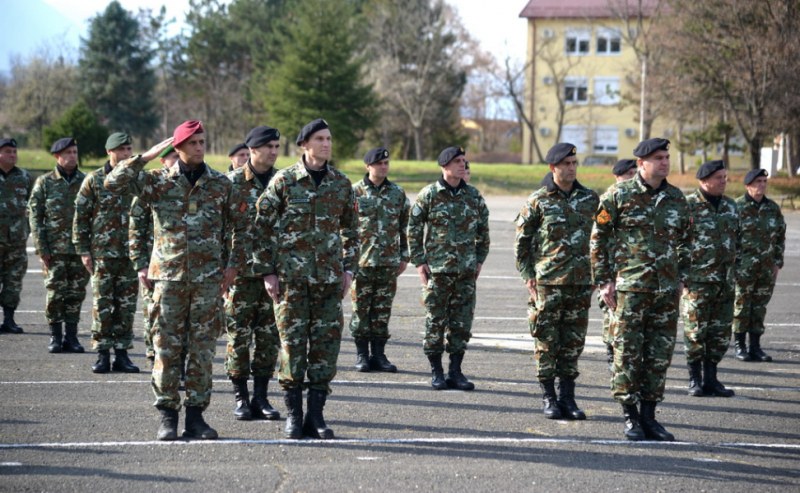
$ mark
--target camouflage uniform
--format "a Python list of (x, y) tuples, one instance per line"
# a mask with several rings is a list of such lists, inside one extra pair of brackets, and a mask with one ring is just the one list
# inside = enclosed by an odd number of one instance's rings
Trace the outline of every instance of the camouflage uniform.
[(341, 298), (344, 272), (357, 272), (358, 235), (353, 193), (350, 182), (344, 174), (328, 165), (326, 174), (318, 186), (301, 159), (298, 163), (277, 173), (258, 200), (256, 229), (261, 238), (257, 240), (256, 272), (263, 276), (276, 273), (280, 281), (280, 303), (274, 308), (281, 344), (279, 374), (279, 384), (287, 391), (305, 386), (310, 389), (330, 392), (330, 382), (335, 375), (343, 325)]
[(92, 284), (93, 290), (93, 317), (92, 332), (93, 348), (99, 351), (114, 349), (128, 350), (133, 346), (133, 321), (136, 307), (138, 279), (128, 256), (128, 223), (132, 196), (115, 194), (105, 189), (103, 181), (113, 168), (107, 162), (104, 167), (89, 173), (84, 179), (76, 200), (72, 240), (78, 255), (91, 255), (93, 262)]
[(14, 310), (19, 306), (23, 279), (28, 265), (26, 246), (27, 239), (30, 231), (26, 209), (33, 185), (33, 181), (27, 171), (15, 166), (7, 174), (0, 171), (0, 306)]
[(85, 297), (89, 275), (82, 263), (71, 240), (76, 198), (85, 175), (81, 171), (76, 169), (71, 180), (67, 181), (58, 168), (37, 178), (28, 204), (30, 224), (37, 256), (51, 255), (50, 267), (45, 269), (45, 285), (47, 292), (45, 315), (50, 324), (65, 322), (71, 324), (78, 324), (80, 317), (81, 305)]
[[(150, 318), (153, 325), (153, 338), (156, 354), (152, 375), (152, 386), (156, 399), (155, 406), (161, 409), (179, 410), (181, 402), (178, 390), (180, 375), (180, 355), (184, 338), (189, 348), (185, 406), (205, 410), (210, 402), (212, 382), (212, 362), (216, 348), (216, 340), (221, 331), (222, 305), (220, 285), (225, 267), (238, 269), (243, 263), (242, 242), (247, 240), (246, 224), (241, 215), (247, 204), (235, 197), (230, 180), (203, 163), (204, 170), (193, 187), (181, 170), (180, 163), (167, 170), (161, 169), (140, 173), (145, 164), (139, 155), (118, 164), (105, 180), (106, 189), (119, 194), (132, 193), (140, 197), (141, 205), (150, 207), (153, 215), (154, 243), (147, 276), (155, 282)], [(226, 266), (221, 255), (227, 244), (231, 245)]]
[[(139, 271), (148, 267), (153, 244), (153, 221), (151, 208), (147, 204), (143, 204), (139, 197), (134, 197), (131, 202), (129, 217), (128, 244), (130, 261), (137, 276)], [(155, 352), (152, 339), (152, 322), (150, 318), (150, 311), (152, 304), (153, 289), (141, 283), (139, 290), (142, 302), (143, 318), (143, 337), (146, 349), (146, 357), (155, 358)]]

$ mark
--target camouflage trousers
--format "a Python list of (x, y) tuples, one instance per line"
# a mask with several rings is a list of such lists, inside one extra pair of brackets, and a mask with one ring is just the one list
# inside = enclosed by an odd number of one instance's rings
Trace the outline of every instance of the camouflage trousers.
[(688, 363), (706, 360), (715, 363), (720, 362), (728, 348), (731, 337), (731, 324), (733, 313), (733, 290), (726, 283), (693, 283), (689, 286), (689, 291), (683, 295), (681, 308), (684, 324), (684, 338), (686, 358)]
[(756, 278), (746, 279), (736, 278), (735, 296), (733, 318), (733, 332), (737, 333), (746, 332), (762, 335), (765, 331), (764, 323), (768, 304), (772, 296), (775, 284), (771, 271), (765, 269), (758, 272)]
[[(330, 382), (336, 374), (336, 368), (340, 347), (343, 326), (342, 297), (342, 283), (322, 284), (299, 280), (293, 280), (289, 282), (282, 281), (281, 286), (280, 302), (274, 310), (281, 343), (279, 373), (279, 383), (284, 390), (304, 386), (308, 388), (330, 392)], [(307, 376), (308, 383), (303, 383)]]
[(578, 360), (583, 351), (588, 324), (588, 312), (591, 302), (592, 286), (537, 285), (537, 298), (535, 303), (531, 298), (528, 303), (529, 327), (535, 342), (535, 356), (538, 381), (548, 381), (557, 377), (571, 380), (579, 377)]
[[(272, 300), (268, 295), (261, 277), (258, 278), (237, 278), (229, 292), (225, 304), (225, 310), (227, 326), (227, 343), (225, 365), (227, 375), (231, 378), (248, 378), (251, 374), (255, 377), (273, 377), (280, 344)], [(250, 345), (254, 341), (252, 361), (250, 355)]]
[(676, 339), (678, 314), (678, 294), (674, 291), (661, 292), (655, 293), (618, 291), (615, 314), (617, 322), (613, 341), (614, 351), (614, 361), (611, 388), (615, 400), (622, 404), (634, 404), (641, 400), (661, 402), (663, 398), (667, 371), (670, 365)]
[(152, 302), (153, 289), (146, 286), (140, 283), (140, 297), (142, 301), (143, 327), (143, 339), (146, 350), (146, 357), (151, 358), (155, 356), (155, 352), (152, 339), (152, 325), (150, 317)]
[(458, 354), (464, 352), (471, 337), (471, 330), (474, 313), (476, 292), (475, 276), (474, 272), (452, 274), (448, 273), (437, 273), (431, 274), (427, 285), (422, 288), (422, 301), (426, 310), (425, 331), (423, 350), (426, 355), (434, 355), (441, 354), (445, 351), (451, 354)]
[(397, 286), (397, 267), (365, 267), (360, 269), (356, 275), (351, 287), (352, 315), (349, 328), (354, 338), (361, 339), (390, 339), (388, 326)]
[(151, 385), (156, 398), (155, 406), (178, 410), (181, 405), (179, 393), (181, 354), (185, 340), (188, 353), (187, 357), (185, 406), (206, 409), (210, 402), (212, 387), (212, 364), (216, 348), (216, 341), (221, 331), (222, 317), (222, 299), (220, 295), (218, 282), (155, 281), (152, 306), (150, 314), (155, 355)]
[(93, 309), (92, 340), (94, 349), (98, 350), (119, 349), (127, 350), (133, 347), (133, 322), (136, 308), (138, 280), (132, 264), (128, 258), (97, 258), (93, 260), (94, 271), (92, 275)]
[(46, 269), (45, 276), (46, 299), (45, 314), (48, 323), (64, 322), (77, 324), (80, 320), (81, 305), (86, 295), (86, 286), (89, 280), (90, 276), (83, 264), (79, 255), (68, 254), (66, 255), (52, 255), (50, 263), (50, 267)]
[(20, 295), (22, 288), (22, 282), (28, 266), (28, 261), (25, 242), (17, 245), (10, 245), (0, 244), (0, 306), (15, 309), (18, 307), (20, 300)]

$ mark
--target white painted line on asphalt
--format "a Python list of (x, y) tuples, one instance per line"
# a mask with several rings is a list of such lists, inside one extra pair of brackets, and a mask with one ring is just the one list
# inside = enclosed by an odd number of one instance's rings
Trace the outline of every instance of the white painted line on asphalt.
[(22, 463), (20, 462), (0, 462), (0, 467), (17, 467), (22, 466)]

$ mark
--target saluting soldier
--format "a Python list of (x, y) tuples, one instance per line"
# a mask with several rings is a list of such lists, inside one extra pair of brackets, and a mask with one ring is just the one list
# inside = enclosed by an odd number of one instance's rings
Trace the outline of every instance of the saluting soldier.
[[(102, 167), (87, 174), (83, 181), (75, 203), (75, 215), (73, 221), (72, 241), (88, 273), (92, 276), (93, 308), (92, 341), (99, 358), (91, 368), (94, 373), (107, 373), (113, 371), (128, 373), (139, 373), (139, 368), (133, 364), (126, 351), (133, 347), (133, 323), (137, 298), (137, 276), (128, 255), (128, 223), (132, 196), (115, 194), (105, 189), (104, 179), (116, 165), (132, 155), (131, 138), (126, 133), (116, 132), (109, 136), (105, 145), (109, 158)], [(110, 360), (111, 348), (115, 354), (113, 365)]]
[[(735, 358), (742, 361), (770, 362), (772, 358), (761, 349), (760, 340), (765, 331), (764, 323), (768, 304), (771, 298), (778, 274), (784, 263), (786, 224), (779, 206), (765, 195), (767, 187), (768, 173), (762, 169), (748, 171), (744, 179), (746, 194), (736, 200), (739, 211), (739, 232), (736, 255), (736, 283), (733, 322), (733, 330), (735, 337)], [(749, 333), (749, 348), (745, 345)]]
[(55, 170), (38, 177), (34, 185), (29, 203), (29, 218), (36, 251), (44, 267), (47, 296), (45, 312), (50, 328), (51, 337), (48, 349), (50, 353), (70, 352), (83, 353), (84, 349), (77, 338), (81, 306), (86, 294), (86, 286), (89, 276), (71, 240), (76, 198), (85, 175), (78, 168), (78, 149), (76, 141), (71, 136), (55, 141), (50, 150), (57, 162)]
[[(299, 439), (306, 436), (331, 440), (334, 434), (324, 421), (323, 410), (336, 369), (343, 326), (342, 299), (348, 290), (358, 266), (357, 220), (351, 183), (345, 175), (331, 166), (332, 138), (327, 121), (317, 118), (303, 127), (295, 142), (304, 150), (298, 162), (276, 174), (258, 201), (256, 229), (262, 236), (258, 243), (261, 248), (256, 256), (257, 272), (263, 275), (267, 292), (276, 304), (275, 313), (281, 341), (279, 379), (288, 413), (285, 430), (286, 438)], [(308, 388), (307, 411), (303, 420), (302, 392), (304, 387)]]
[(30, 229), (27, 216), (27, 205), (33, 185), (33, 180), (27, 171), (17, 166), (17, 144), (14, 138), (0, 138), (0, 267), (0, 304), (3, 310), (3, 321), (0, 327), (0, 332), (16, 334), (23, 334), (23, 329), (16, 322), (14, 318), (15, 311), (19, 305), (23, 279), (28, 266), (26, 244)]
[(637, 157), (638, 174), (635, 178), (614, 185), (601, 199), (592, 233), (591, 250), (594, 281), (600, 288), (605, 303), (613, 310), (617, 322), (614, 331), (614, 368), (611, 386), (614, 399), (622, 405), (625, 422), (624, 435), (630, 440), (650, 439), (671, 442), (675, 438), (654, 418), (657, 403), (663, 400), (667, 369), (671, 363), (677, 330), (678, 303), (689, 265), (689, 224), (686, 200), (682, 192), (666, 181), (670, 168), (668, 139), (653, 138), (640, 142), (632, 153)]
[(409, 259), (408, 254), (407, 230), (410, 205), (403, 189), (387, 179), (390, 166), (389, 151), (381, 146), (367, 152), (364, 157), (367, 173), (362, 180), (353, 185), (356, 210), (358, 214), (360, 247), (359, 268), (351, 287), (352, 315), (349, 328), (355, 340), (357, 351), (356, 370), (364, 372), (371, 371), (396, 372), (397, 368), (385, 356), (385, 346), (390, 336), (388, 326), (397, 286), (397, 277), (405, 271)]
[(243, 167), (248, 162), (250, 155), (246, 143), (238, 143), (229, 150), (228, 156), (230, 160), (228, 171), (234, 171)]
[[(488, 220), (489, 212), (481, 193), (463, 180), (465, 169), (465, 150), (459, 147), (448, 147), (441, 152), (437, 161), (443, 173), (438, 181), (423, 188), (418, 195), (410, 214), (408, 232), (410, 260), (416, 266), (422, 285), (422, 299), (426, 310), (425, 331), (423, 350), (429, 361), (432, 371), (431, 385), (436, 390), (451, 388), (468, 391), (475, 388), (462, 372), (462, 364), (470, 337), (475, 305), (476, 281), (489, 251), (490, 244)], [(449, 374), (445, 379), (441, 356), (446, 350), (450, 356)]]

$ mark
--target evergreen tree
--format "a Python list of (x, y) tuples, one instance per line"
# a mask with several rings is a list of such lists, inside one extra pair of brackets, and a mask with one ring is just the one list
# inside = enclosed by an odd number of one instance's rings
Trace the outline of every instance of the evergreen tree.
[(110, 132), (99, 121), (85, 101), (79, 100), (65, 111), (62, 115), (51, 124), (43, 128), (43, 146), (48, 152), (53, 142), (64, 137), (72, 137), (77, 141), (79, 150), (79, 159), (86, 157), (101, 157), (106, 155), (105, 142)]

